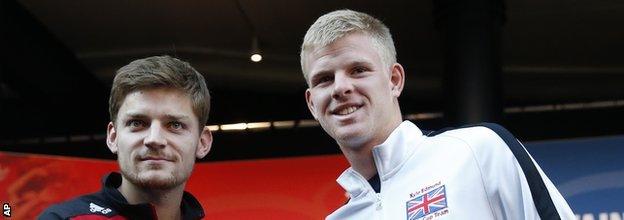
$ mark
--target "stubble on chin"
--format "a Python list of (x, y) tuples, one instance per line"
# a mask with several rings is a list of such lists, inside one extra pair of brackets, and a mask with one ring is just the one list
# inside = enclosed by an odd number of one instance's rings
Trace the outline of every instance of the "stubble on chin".
[(128, 172), (122, 168), (121, 173), (129, 182), (136, 186), (140, 188), (158, 190), (168, 190), (178, 186), (183, 183), (172, 174), (164, 176), (145, 175), (141, 175), (140, 172)]

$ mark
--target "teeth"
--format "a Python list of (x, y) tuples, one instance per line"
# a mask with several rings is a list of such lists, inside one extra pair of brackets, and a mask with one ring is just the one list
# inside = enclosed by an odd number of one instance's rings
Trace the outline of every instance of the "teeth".
[(339, 112), (337, 113), (340, 115), (346, 115), (351, 113), (357, 110), (357, 107), (353, 106), (352, 107), (346, 108), (342, 110)]

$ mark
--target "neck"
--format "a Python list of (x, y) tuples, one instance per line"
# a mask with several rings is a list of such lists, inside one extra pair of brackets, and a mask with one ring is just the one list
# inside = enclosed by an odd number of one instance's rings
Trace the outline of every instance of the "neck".
[(353, 169), (365, 178), (368, 179), (372, 178), (377, 172), (377, 170), (374, 159), (372, 151), (373, 148), (383, 143), (390, 135), (401, 123), (402, 120), (399, 116), (398, 120), (394, 120), (388, 124), (387, 128), (381, 129), (380, 128), (381, 134), (376, 137), (371, 138), (370, 140), (363, 143), (348, 144), (346, 143), (338, 143), (343, 153)]
[(125, 197), (129, 204), (133, 204), (148, 203), (154, 206), (158, 219), (182, 219), (182, 215), (180, 207), (185, 184), (182, 184), (171, 189), (151, 189), (139, 187), (133, 184), (124, 178), (121, 185), (118, 189), (123, 196)]
[(356, 152), (351, 150), (347, 150), (341, 147), (344, 155), (349, 162), (352, 168), (366, 179), (369, 179), (374, 176), (377, 172), (372, 153), (372, 150), (363, 150), (360, 152)]

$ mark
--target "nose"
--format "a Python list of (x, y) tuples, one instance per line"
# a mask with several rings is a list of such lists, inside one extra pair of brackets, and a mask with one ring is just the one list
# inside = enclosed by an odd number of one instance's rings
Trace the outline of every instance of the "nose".
[(346, 97), (353, 92), (353, 88), (354, 89), (352, 80), (345, 74), (336, 74), (334, 77), (334, 85), (332, 93), (332, 97), (335, 99), (342, 99)]
[(161, 123), (156, 122), (151, 124), (147, 135), (144, 139), (144, 145), (150, 148), (162, 148), (166, 146), (167, 142), (165, 137), (164, 136), (164, 132), (162, 128)]

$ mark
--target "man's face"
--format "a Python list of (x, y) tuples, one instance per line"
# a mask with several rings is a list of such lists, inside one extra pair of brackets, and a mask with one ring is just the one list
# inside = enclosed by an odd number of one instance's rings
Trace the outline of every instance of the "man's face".
[(319, 48), (309, 52), (307, 60), (307, 69), (309, 70), (308, 81), (309, 88), (306, 92), (306, 99), (309, 109), (314, 117), (319, 121), (324, 130), (340, 144), (357, 147), (372, 141), (378, 141), (393, 130), (391, 118), (399, 118), (400, 124), (400, 112), (398, 108), (397, 98), (402, 90), (403, 80), (403, 68), (398, 64), (384, 66), (377, 50), (372, 41), (367, 35), (360, 33), (352, 33), (323, 48)]
[(169, 189), (184, 184), (190, 175), (196, 158), (203, 158), (210, 149), (212, 139), (209, 129), (199, 130), (205, 126), (199, 124), (197, 116), (193, 113), (191, 101), (188, 95), (178, 90), (163, 88), (139, 90), (127, 95), (119, 110), (115, 124), (108, 123), (107, 143), (112, 152), (117, 154), (120, 168), (124, 178), (139, 187), (157, 189)]

